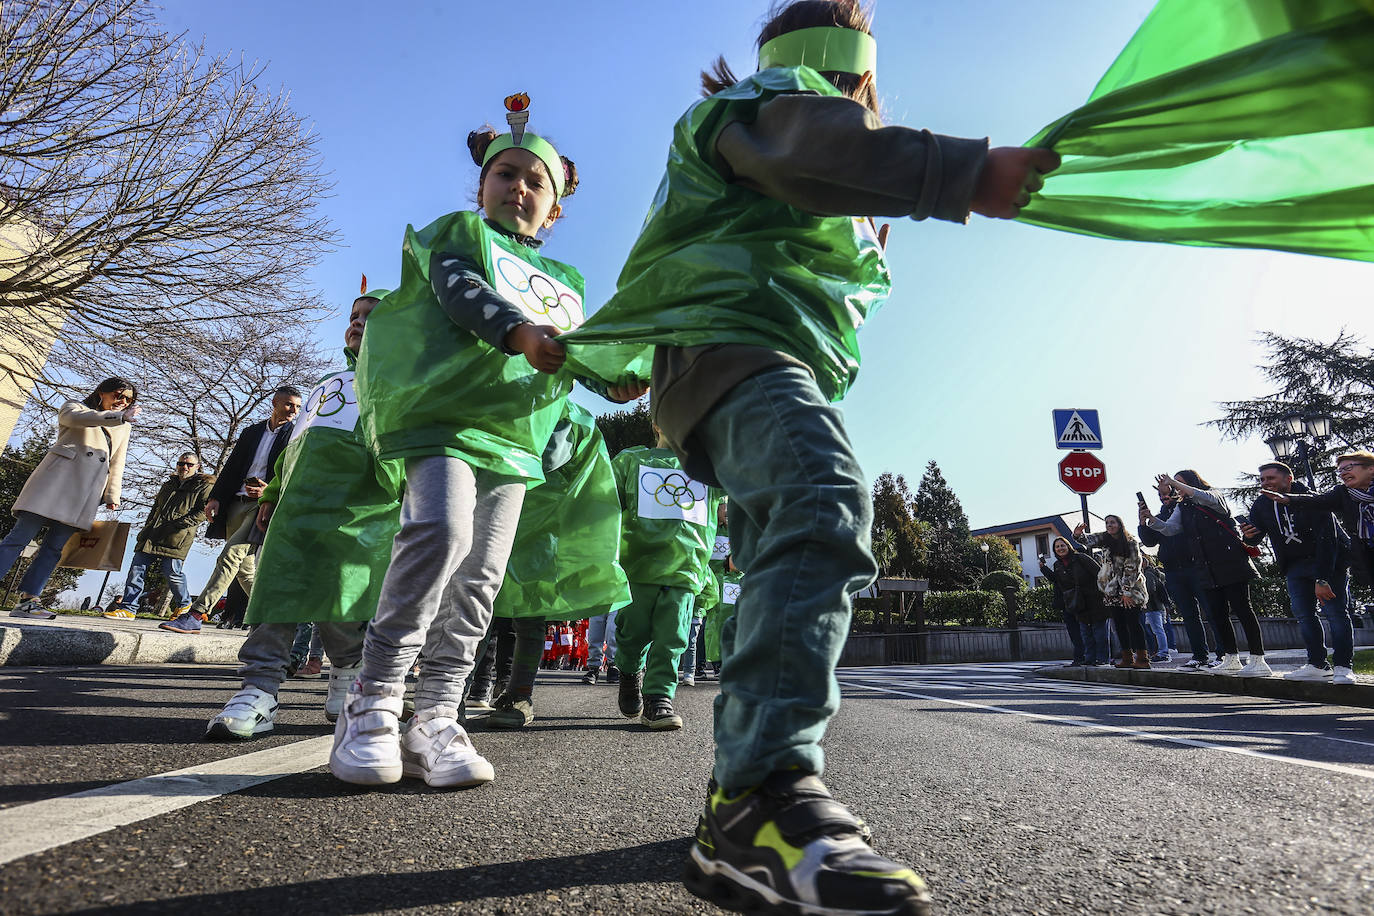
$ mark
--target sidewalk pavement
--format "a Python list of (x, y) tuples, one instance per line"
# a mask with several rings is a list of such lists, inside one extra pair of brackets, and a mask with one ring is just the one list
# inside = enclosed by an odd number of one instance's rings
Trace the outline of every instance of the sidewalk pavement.
[(1180, 665), (1191, 657), (1186, 654), (1176, 655), (1173, 661), (1166, 663), (1152, 663), (1152, 669), (1118, 669), (1111, 667), (1048, 667), (1035, 670), (1035, 676), (1053, 679), (1105, 683), (1130, 684), (1136, 686), (1243, 695), (1335, 705), (1374, 708), (1374, 675), (1356, 675), (1357, 685), (1336, 685), (1322, 681), (1285, 680), (1282, 675), (1306, 663), (1306, 653), (1301, 650), (1266, 651), (1265, 658), (1276, 675), (1264, 678), (1243, 678), (1206, 672), (1198, 673), (1180, 669)]
[(158, 629), (159, 620), (121, 619), (60, 614), (52, 621), (0, 617), (0, 666), (40, 666), (182, 664), (235, 664), (247, 630), (220, 630), (208, 625), (199, 635), (181, 634)]

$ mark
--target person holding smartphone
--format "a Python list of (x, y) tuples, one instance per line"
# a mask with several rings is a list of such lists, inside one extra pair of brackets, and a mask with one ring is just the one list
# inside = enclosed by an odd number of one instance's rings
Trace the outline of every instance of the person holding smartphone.
[(272, 398), (272, 411), (268, 418), (248, 427), (233, 447), (218, 476), (204, 510), (210, 523), (206, 532), (207, 538), (227, 538), (210, 578), (196, 599), (183, 614), (159, 626), (164, 630), (192, 635), (199, 633), (211, 610), (236, 578), (246, 593), (251, 593), (255, 569), (251, 537), (258, 514), (258, 500), (273, 477), (277, 458), (290, 440), (302, 401), (300, 390), (292, 386), (284, 386), (277, 389)]

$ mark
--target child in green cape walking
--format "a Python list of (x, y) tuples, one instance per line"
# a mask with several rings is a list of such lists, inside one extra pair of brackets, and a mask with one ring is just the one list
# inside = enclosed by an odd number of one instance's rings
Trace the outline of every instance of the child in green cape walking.
[(877, 576), (868, 541), (872, 510), (869, 492), (836, 406), (859, 370), (857, 331), (889, 293), (890, 279), (874, 215), (967, 221), (970, 212), (1013, 218), (1059, 161), (1049, 149), (987, 148), (987, 142), (880, 124), (875, 82), (876, 48), (866, 13), (854, 0), (799, 0), (780, 9), (760, 31), (758, 72), (738, 80), (722, 60), (703, 80), (706, 95), (676, 123), (663, 181), (609, 303), (566, 339), (570, 366), (606, 381), (652, 377), (654, 419), (692, 478), (721, 485), (731, 501), (731, 550), (749, 582), (722, 634), (723, 670), (715, 711), (716, 764), (685, 878), (692, 892), (728, 908), (771, 913), (920, 914), (928, 911), (928, 891), (915, 872), (870, 850), (863, 822), (832, 797), (819, 778), (825, 763), (820, 741), (840, 699), (834, 671), (851, 620), (849, 597)]
[(291, 440), (278, 459), (277, 473), (260, 497), (257, 525), (266, 531), (244, 621), (256, 625), (239, 651), (241, 688), (207, 724), (207, 740), (245, 739), (273, 730), (280, 684), (285, 680), (298, 622), (317, 622), (332, 667), (324, 712), (331, 721), (337, 717), (348, 685), (358, 673), (365, 629), (374, 612), (399, 520), (398, 479), (388, 479), (399, 472), (394, 463), (380, 467), (360, 437), (354, 381), (355, 361), (368, 318), (386, 290), (365, 291), (352, 305), (345, 337), (347, 368), (324, 377), (308, 395)]

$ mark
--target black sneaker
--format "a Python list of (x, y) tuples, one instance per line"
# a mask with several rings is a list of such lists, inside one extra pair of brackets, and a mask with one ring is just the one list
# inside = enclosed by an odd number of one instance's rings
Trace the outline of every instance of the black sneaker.
[(618, 668), (613, 665), (608, 665), (606, 673), (606, 683), (612, 685), (618, 684), (620, 680), (620, 673)]
[(622, 674), (618, 683), (618, 704), (619, 710), (625, 717), (634, 717), (640, 715), (643, 708), (643, 702), (641, 694), (644, 672), (642, 670), (633, 674)]
[(588, 685), (595, 685), (598, 679), (599, 669), (595, 668), (588, 668), (583, 675), (581, 679), (581, 683)]
[(683, 724), (682, 718), (674, 712), (671, 699), (664, 695), (649, 695), (643, 697), (643, 713), (641, 717), (641, 723), (653, 730), (669, 730), (682, 728)]
[(763, 783), (729, 799), (713, 780), (685, 871), (684, 884), (693, 894), (729, 910), (758, 914), (787, 914), (791, 916), (930, 916), (930, 901), (924, 881), (910, 868), (877, 855), (867, 844), (867, 828), (860, 819), (833, 798), (819, 778), (792, 770), (771, 774)]

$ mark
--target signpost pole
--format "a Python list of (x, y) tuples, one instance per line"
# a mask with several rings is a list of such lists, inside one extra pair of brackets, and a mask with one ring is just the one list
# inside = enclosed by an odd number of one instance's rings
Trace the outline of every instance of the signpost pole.
[(1080, 494), (1081, 503), (1082, 519), (1085, 530), (1090, 530), (1090, 519), (1086, 494)]

